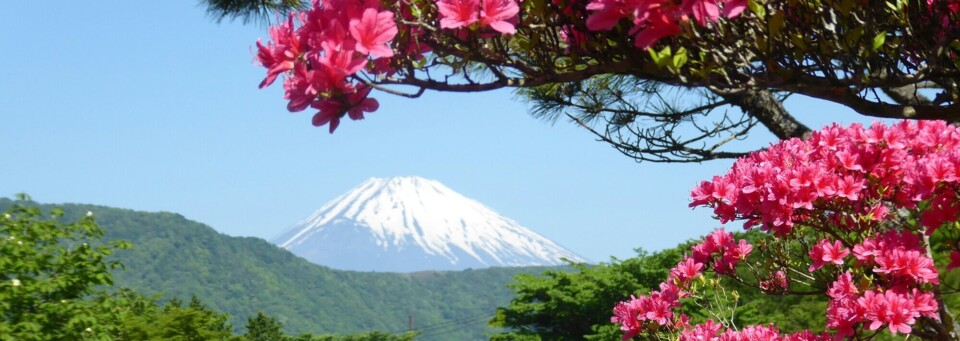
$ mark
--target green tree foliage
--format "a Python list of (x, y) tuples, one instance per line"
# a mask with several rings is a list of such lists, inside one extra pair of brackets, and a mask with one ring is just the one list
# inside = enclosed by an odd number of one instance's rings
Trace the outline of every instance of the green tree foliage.
[(280, 340), (283, 338), (283, 334), (281, 330), (283, 324), (273, 318), (260, 312), (257, 312), (257, 316), (248, 318), (246, 326), (247, 331), (245, 335), (245, 339), (252, 341), (263, 341)]
[(237, 341), (244, 340), (239, 336), (233, 335), (232, 326), (227, 322), (230, 317), (206, 306), (196, 297), (192, 297), (189, 304), (185, 306), (178, 300), (171, 300), (162, 305), (158, 302), (160, 295), (147, 297), (127, 289), (116, 291), (112, 297), (116, 303), (118, 330), (114, 337), (119, 340), (170, 340), (189, 341), (212, 340), (232, 340)]
[(88, 213), (75, 222), (62, 223), (63, 211), (55, 209), (48, 215), (35, 207), (25, 205), (28, 198), (23, 194), (0, 218), (0, 309), (0, 340), (70, 340), (105, 339), (113, 330), (105, 301), (89, 298), (103, 295), (102, 288), (113, 283), (110, 269), (119, 265), (114, 261), (107, 261), (106, 257), (116, 249), (126, 248), (126, 243), (116, 242), (106, 245), (93, 245), (104, 233)]
[(374, 331), (376, 332), (371, 332), (340, 336), (332, 335), (313, 336), (307, 335), (294, 339), (294, 341), (412, 341), (417, 337), (417, 333), (392, 334)]
[(309, 3), (304, 0), (264, 0), (248, 1), (226, 0), (205, 0), (208, 15), (219, 21), (225, 18), (236, 19), (240, 19), (245, 23), (252, 21), (268, 22), (275, 13), (284, 13), (305, 8)]

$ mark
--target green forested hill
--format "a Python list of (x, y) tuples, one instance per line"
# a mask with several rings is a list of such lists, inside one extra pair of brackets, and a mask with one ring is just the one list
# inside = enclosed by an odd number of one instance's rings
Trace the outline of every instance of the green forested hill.
[[(142, 212), (92, 205), (62, 204), (66, 220), (75, 219), (90, 210), (106, 232), (105, 240), (126, 240), (132, 242), (133, 248), (115, 254), (127, 269), (114, 271), (116, 286), (130, 288), (143, 293), (165, 293), (167, 298), (188, 299), (195, 294), (210, 306), (233, 316), (235, 326), (242, 326), (246, 318), (260, 311), (281, 320), (288, 334), (308, 332), (313, 334), (344, 333), (374, 330), (393, 332), (407, 330), (409, 313), (417, 330), (423, 330), (422, 340), (474, 340), (492, 332), (486, 325), (498, 306), (507, 305), (513, 294), (506, 286), (518, 273), (540, 273), (544, 268), (499, 268), (450, 272), (429, 272), (404, 274), (340, 271), (312, 264), (261, 239), (232, 237), (218, 233), (208, 226), (189, 220), (178, 214)], [(0, 198), (0, 211), (9, 206), (12, 201)]]

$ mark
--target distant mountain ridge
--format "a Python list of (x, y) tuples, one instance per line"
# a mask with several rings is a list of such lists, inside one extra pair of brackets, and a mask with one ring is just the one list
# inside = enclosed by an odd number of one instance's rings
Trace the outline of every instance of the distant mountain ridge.
[(583, 258), (476, 201), (459, 194), (437, 181), (419, 177), (395, 177), (386, 179), (371, 178), (325, 205), (272, 240), (276, 244), (314, 263), (345, 270), (399, 272), (408, 272), (432, 270), (458, 270), (496, 266), (536, 266), (565, 264), (561, 259), (584, 262)]
[[(205, 225), (168, 212), (146, 212), (84, 204), (37, 204), (46, 211), (58, 206), (64, 210), (66, 220), (79, 219), (89, 210), (106, 232), (105, 240), (127, 240), (133, 243), (132, 249), (119, 251), (114, 255), (126, 268), (113, 271), (116, 287), (127, 287), (146, 294), (166, 293), (165, 298), (177, 297), (187, 301), (193, 293), (211, 307), (232, 315), (234, 328), (242, 328), (247, 318), (260, 311), (284, 322), (286, 333), (341, 334), (373, 330), (396, 332), (408, 330), (408, 315), (414, 319), (415, 329), (424, 331), (419, 340), (486, 340), (485, 335), (497, 330), (486, 326), (497, 306), (505, 306), (514, 294), (506, 286), (518, 274), (539, 273), (547, 268), (496, 268), (455, 272), (422, 272), (406, 274), (340, 271), (312, 264), (260, 238), (226, 236)], [(13, 201), (0, 197), (0, 211), (6, 210)]]

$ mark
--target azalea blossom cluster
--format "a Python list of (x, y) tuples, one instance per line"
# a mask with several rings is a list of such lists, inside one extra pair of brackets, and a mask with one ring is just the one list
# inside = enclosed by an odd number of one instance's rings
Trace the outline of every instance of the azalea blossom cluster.
[(679, 338), (680, 341), (703, 341), (707, 340), (730, 341), (764, 341), (768, 340), (789, 341), (822, 341), (831, 340), (830, 336), (823, 334), (815, 334), (807, 330), (792, 334), (781, 334), (779, 330), (771, 325), (758, 325), (746, 326), (740, 330), (728, 329), (721, 324), (716, 323), (711, 320), (710, 320), (687, 329), (680, 333)]
[[(933, 293), (925, 290), (925, 284), (938, 284), (938, 273), (932, 259), (927, 257), (921, 245), (920, 237), (908, 231), (890, 230), (874, 238), (867, 238), (853, 247), (852, 253), (859, 275), (855, 275), (849, 270), (840, 275), (829, 287), (827, 293), (830, 298), (827, 313), (827, 327), (835, 329), (838, 337), (854, 335), (857, 326), (870, 330), (877, 330), (886, 325), (891, 333), (910, 333), (918, 317), (925, 316), (939, 321), (939, 308)], [(831, 243), (824, 239), (810, 250), (811, 272), (828, 264), (838, 267), (843, 266), (852, 252), (838, 242)]]
[[(260, 84), (261, 88), (271, 85), (279, 76), (284, 75), (284, 89), (289, 111), (297, 112), (312, 108), (316, 110), (312, 121), (315, 126), (328, 125), (331, 133), (338, 127), (343, 116), (357, 121), (380, 107), (378, 101), (370, 97), (376, 79), (397, 74), (397, 60), (405, 61), (408, 68), (401, 68), (408, 76), (418, 71), (409, 69), (409, 60), (421, 60), (450, 38), (460, 41), (510, 36), (517, 33), (523, 15), (522, 0), (428, 0), (421, 2), (387, 2), (376, 0), (313, 0), (311, 8), (303, 12), (293, 13), (284, 21), (269, 28), (270, 41), (257, 41), (256, 59), (268, 72)], [(747, 4), (747, 0), (684, 0), (680, 3), (670, 0), (551, 0), (554, 10), (549, 15), (566, 16), (576, 21), (585, 18), (588, 31), (609, 31), (625, 18), (633, 22), (632, 33), (637, 47), (648, 48), (662, 38), (680, 34), (682, 25), (693, 20), (702, 27), (723, 17), (732, 18), (739, 16)], [(587, 34), (565, 24), (558, 31), (562, 40), (583, 50)]]
[(618, 24), (620, 20), (628, 18), (632, 20), (633, 26), (630, 33), (634, 35), (634, 46), (641, 48), (649, 48), (659, 40), (668, 37), (678, 35), (681, 31), (683, 24), (692, 18), (701, 26), (705, 26), (709, 23), (717, 21), (720, 17), (734, 18), (740, 15), (746, 7), (748, 0), (683, 0), (678, 4), (672, 0), (592, 0), (586, 5), (586, 9), (592, 12), (586, 22), (587, 28), (592, 31), (610, 30)]
[(736, 240), (731, 233), (723, 230), (716, 230), (699, 243), (691, 248), (691, 255), (683, 258), (669, 273), (667, 280), (659, 285), (660, 290), (639, 297), (631, 296), (630, 300), (618, 303), (614, 308), (612, 322), (620, 325), (625, 340), (645, 331), (654, 332), (662, 328), (671, 331), (682, 331), (690, 328), (688, 316), (675, 311), (681, 304), (681, 299), (690, 295), (691, 285), (695, 279), (702, 276), (704, 271), (711, 268), (718, 273), (728, 273), (734, 269), (738, 263), (749, 255), (753, 248), (746, 240)]
[(827, 311), (827, 327), (835, 329), (837, 338), (855, 335), (857, 327), (865, 327), (869, 330), (877, 330), (886, 325), (892, 334), (902, 333), (909, 334), (918, 318), (922, 316), (939, 320), (938, 309), (938, 304), (933, 293), (914, 288), (909, 290), (900, 286), (890, 288), (876, 287), (864, 288), (857, 284), (864, 282), (854, 280), (854, 276), (848, 271), (839, 277), (832, 285), (828, 291), (830, 299)]
[(731, 233), (720, 230), (716, 230), (699, 243), (691, 248), (692, 258), (695, 262), (705, 264), (712, 264), (714, 271), (720, 274), (729, 274), (733, 272), (740, 261), (744, 259), (752, 252), (753, 248), (744, 238), (736, 242)]
[(504, 34), (512, 34), (516, 33), (515, 21), (520, 9), (515, 0), (438, 0), (437, 6), (440, 17), (440, 28), (449, 29), (455, 29), (478, 25), (482, 27), (487, 27)]
[[(298, 112), (310, 107), (319, 110), (313, 117), (313, 125), (320, 126), (328, 124), (331, 133), (337, 128), (343, 115), (355, 120), (363, 119), (365, 113), (377, 110), (380, 104), (369, 96), (372, 89), (371, 83), (362, 81), (358, 75), (363, 72), (378, 75), (389, 75), (395, 73), (388, 62), (398, 49), (418, 56), (431, 50), (415, 37), (423, 30), (413, 26), (405, 28), (412, 46), (393, 46), (399, 30), (394, 10), (409, 16), (410, 8), (383, 8), (379, 0), (314, 0), (312, 8), (304, 12), (291, 14), (287, 20), (269, 28), (270, 41), (265, 44), (258, 40), (256, 59), (268, 72), (261, 84), (261, 88), (271, 85), (279, 75), (286, 75), (284, 86), (289, 111)], [(453, 30), (472, 26), (488, 27), (500, 33), (511, 34), (515, 32), (514, 24), (519, 8), (515, 0), (438, 0), (436, 3), (440, 28)]]
[(613, 323), (618, 323), (625, 332), (623, 339), (628, 339), (638, 334), (652, 323), (658, 326), (664, 326), (670, 328), (681, 328), (689, 318), (683, 315), (675, 315), (674, 310), (680, 306), (678, 287), (661, 282), (661, 290), (652, 292), (648, 295), (643, 295), (639, 297), (631, 296), (631, 300), (618, 303), (614, 308), (614, 316), (610, 318)]
[(834, 124), (814, 133), (807, 139), (790, 139), (738, 160), (729, 173), (701, 183), (691, 193), (693, 200), (690, 206), (710, 206), (722, 222), (745, 219), (744, 228), (757, 226), (781, 236), (789, 234), (796, 224), (826, 229), (835, 227), (843, 231), (867, 231), (879, 228), (899, 210), (909, 210), (917, 213), (928, 236), (944, 223), (958, 220), (960, 208), (957, 198), (960, 182), (957, 168), (960, 164), (960, 129), (940, 121), (903, 121), (890, 127), (878, 122), (867, 128), (857, 124), (845, 128)]
[[(692, 285), (695, 279), (702, 278), (705, 270), (712, 270), (716, 273), (731, 275), (739, 262), (747, 258), (754, 247), (744, 239), (737, 240), (732, 233), (719, 229), (706, 236), (700, 243), (691, 247), (690, 256), (684, 257), (669, 273), (667, 280), (659, 285), (660, 291), (652, 291), (649, 295), (631, 296), (630, 300), (620, 302), (614, 307), (611, 322), (620, 325), (620, 329), (625, 332), (622, 339), (626, 340), (642, 333), (655, 333), (661, 331), (676, 333), (681, 341), (694, 341), (707, 340), (730, 341), (751, 340), (820, 341), (833, 340), (832, 336), (826, 333), (817, 334), (807, 330), (791, 334), (781, 334), (779, 330), (771, 325), (749, 325), (739, 330), (729, 329), (711, 319), (696, 325), (691, 325), (688, 316), (678, 310), (681, 305), (681, 300), (692, 296), (695, 289)], [(788, 286), (787, 279), (783, 271), (776, 271), (767, 282), (771, 287), (784, 289)]]
[[(939, 274), (932, 258), (929, 236), (946, 224), (960, 220), (960, 149), (960, 129), (941, 121), (905, 121), (889, 126), (879, 123), (866, 127), (855, 124), (849, 127), (829, 126), (805, 139), (786, 140), (737, 161), (729, 173), (701, 183), (692, 192), (693, 206), (710, 206), (721, 221), (745, 220), (744, 228), (760, 227), (777, 245), (804, 250), (788, 259), (771, 259), (780, 268), (765, 278), (757, 274), (757, 285), (762, 291), (780, 294), (789, 293), (791, 283), (783, 267), (791, 267), (796, 274), (806, 269), (812, 275), (804, 278), (809, 289), (823, 288), (830, 301), (826, 313), (827, 327), (834, 338), (854, 336), (859, 332), (885, 329), (894, 334), (910, 334), (922, 319), (937, 324), (941, 317), (937, 293)], [(742, 259), (753, 249), (743, 239), (734, 248), (732, 238), (717, 230), (691, 249), (693, 265), (711, 266), (717, 274), (737, 277), (737, 259)], [(721, 331), (722, 327), (709, 322), (682, 330), (680, 339), (712, 339), (737, 332)], [(751, 329), (759, 339), (781, 339), (771, 326)], [(949, 269), (960, 265), (960, 253), (953, 249)], [(624, 323), (625, 317), (618, 316), (617, 320), (628, 334), (637, 334)], [(813, 336), (805, 331), (802, 337)]]
[(396, 35), (398, 31), (392, 12), (381, 9), (378, 1), (333, 0), (324, 2), (314, 1), (313, 8), (305, 12), (291, 14), (287, 21), (269, 29), (271, 41), (265, 45), (258, 40), (257, 60), (268, 70), (266, 78), (260, 84), (261, 88), (268, 86), (281, 74), (287, 73), (284, 86), (289, 111), (296, 112), (312, 107), (319, 110), (313, 117), (313, 124), (317, 126), (329, 124), (331, 134), (336, 129), (342, 116), (347, 113), (352, 120), (363, 119), (364, 112), (372, 112), (379, 107), (378, 101), (368, 97), (371, 88), (350, 78), (368, 67), (368, 61), (393, 56), (393, 51), (388, 44)]

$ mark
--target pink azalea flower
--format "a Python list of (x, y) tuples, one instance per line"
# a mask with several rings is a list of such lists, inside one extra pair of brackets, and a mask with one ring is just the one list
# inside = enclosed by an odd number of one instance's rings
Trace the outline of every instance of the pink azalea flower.
[(863, 317), (866, 322), (870, 322), (868, 329), (876, 330), (887, 324), (889, 331), (894, 334), (901, 333), (909, 334), (912, 330), (911, 326), (916, 322), (916, 318), (922, 315), (915, 303), (918, 302), (923, 304), (922, 310), (930, 314), (929, 298), (915, 291), (915, 296), (920, 296), (919, 300), (915, 297), (911, 298), (904, 294), (890, 290), (883, 293), (877, 293), (873, 291), (868, 291), (863, 294), (865, 295), (857, 300), (857, 304), (863, 308)]
[(718, 200), (722, 200), (728, 203), (732, 203), (737, 195), (737, 189), (736, 184), (729, 182), (725, 181), (722, 179), (716, 179), (719, 180), (713, 183), (713, 190), (711, 194), (710, 193), (711, 197)]
[(673, 313), (671, 304), (669, 301), (662, 299), (656, 294), (653, 295), (646, 301), (647, 303), (645, 315), (644, 315), (647, 320), (652, 321), (660, 325), (668, 325), (673, 317)]
[(714, 271), (719, 274), (730, 274), (734, 273), (736, 265), (739, 261), (739, 259), (730, 255), (729, 253), (724, 253), (713, 265)]
[(684, 330), (679, 336), (679, 341), (698, 341), (715, 340), (718, 334), (723, 328), (722, 324), (718, 324), (710, 320), (708, 320), (703, 323), (696, 325), (692, 328)]
[(748, 2), (747, 0), (727, 0), (724, 4), (722, 15), (727, 18), (734, 18), (738, 16), (746, 9)]
[(885, 220), (888, 216), (889, 211), (885, 205), (881, 204), (878, 204), (870, 210), (869, 215), (871, 216), (871, 220), (876, 221), (881, 221)]
[(918, 283), (938, 283), (938, 274), (934, 265), (933, 260), (916, 250), (905, 250), (901, 248), (887, 251), (880, 254), (875, 259), (878, 267), (874, 269), (875, 272), (903, 278)]
[(854, 335), (854, 326), (861, 322), (865, 313), (865, 308), (858, 303), (858, 299), (851, 297), (847, 297), (839, 299), (834, 299), (829, 302), (827, 310), (827, 327), (835, 329), (837, 338), (841, 338)]
[(813, 262), (810, 266), (808, 270), (812, 272), (822, 267), (827, 263), (832, 263), (836, 265), (843, 265), (844, 261), (843, 258), (850, 254), (850, 251), (842, 245), (841, 241), (835, 241), (831, 244), (826, 238), (814, 246), (809, 251), (809, 256)]
[(699, 25), (706, 26), (706, 23), (716, 21), (720, 16), (720, 9), (715, 0), (682, 0), (681, 7), (686, 13), (692, 13), (694, 18)]
[(681, 32), (680, 26), (676, 22), (676, 20), (672, 18), (670, 14), (661, 10), (657, 10), (650, 13), (644, 28), (637, 29), (634, 38), (634, 46), (638, 48), (645, 49), (649, 48), (658, 41), (663, 38), (676, 35)]
[(779, 293), (786, 290), (789, 284), (787, 275), (781, 270), (779, 270), (770, 275), (770, 276), (767, 280), (761, 281), (759, 284), (761, 290), (768, 293)]
[(852, 275), (849, 270), (835, 280), (826, 293), (834, 300), (839, 300), (851, 297), (859, 292), (854, 282)]
[(849, 175), (837, 180), (837, 186), (836, 184), (837, 191), (836, 195), (847, 199), (853, 201), (859, 200), (860, 191), (863, 187), (864, 183), (862, 179), (857, 179), (854, 177)]
[(691, 256), (694, 261), (698, 263), (706, 263), (710, 261), (712, 253), (715, 251), (713, 244), (703, 242), (691, 247), (692, 256)]
[(333, 98), (321, 100), (314, 103), (313, 107), (320, 111), (313, 116), (313, 126), (322, 126), (329, 123), (329, 132), (332, 134), (340, 124), (340, 118), (346, 113), (353, 120), (360, 120), (364, 119), (363, 112), (372, 112), (378, 109), (379, 105), (378, 100), (371, 98), (367, 98), (371, 88), (361, 85), (356, 92), (347, 95), (341, 98)]
[(955, 268), (960, 267), (960, 252), (959, 252), (955, 250), (950, 252), (950, 262), (947, 266), (947, 270), (951, 270)]
[(780, 331), (771, 325), (764, 326), (760, 325), (748, 325), (741, 329), (740, 331), (729, 329), (721, 336), (720, 341), (737, 341), (741, 340), (762, 341), (770, 341), (781, 340), (779, 332)]
[(499, 32), (506, 34), (514, 34), (516, 30), (514, 24), (508, 20), (514, 19), (519, 12), (519, 7), (515, 0), (482, 0), (482, 10), (480, 14), (479, 21), (482, 25), (486, 25)]
[(257, 43), (258, 52), (256, 57), (262, 66), (268, 69), (266, 78), (260, 83), (259, 87), (263, 88), (272, 84), (278, 76), (284, 72), (294, 69), (295, 61), (303, 52), (303, 48), (297, 35), (294, 29), (293, 15), (290, 15), (287, 21), (276, 26), (270, 27), (268, 31), (271, 37), (271, 41), (267, 45), (263, 45), (259, 39)]
[(675, 329), (680, 330), (691, 328), (691, 324), (690, 326), (689, 322), (690, 319), (688, 315), (681, 313), (680, 313), (677, 318), (673, 326), (671, 326)]
[(884, 292), (887, 303), (885, 315), (880, 319), (887, 324), (889, 331), (895, 335), (899, 332), (905, 334), (909, 334), (913, 328), (909, 327), (915, 323), (915, 319), (919, 314), (913, 305), (914, 301), (904, 296), (891, 291)]
[(703, 263), (696, 262), (693, 258), (686, 258), (679, 262), (674, 268), (670, 270), (670, 276), (682, 283), (687, 284), (694, 278), (700, 275), (701, 271), (704, 267)]
[(438, 0), (436, 4), (440, 15), (440, 28), (454, 29), (468, 26), (478, 21), (480, 9), (480, 0)]
[(367, 60), (364, 58), (358, 58), (353, 50), (345, 49), (340, 50), (327, 50), (326, 54), (316, 59), (317, 63), (317, 69), (325, 78), (328, 85), (325, 90), (329, 91), (350, 92), (354, 90), (352, 85), (347, 82), (347, 77), (361, 71), (366, 65)]
[(924, 226), (929, 228), (927, 234), (931, 234), (942, 225), (945, 223), (955, 221), (960, 217), (960, 208), (955, 200), (955, 194), (939, 189), (930, 202), (929, 208), (922, 212), (921, 222)]
[(859, 163), (859, 153), (854, 152), (847, 150), (841, 150), (836, 153), (836, 156), (841, 165), (845, 168), (852, 171), (863, 171), (863, 167)]
[(351, 19), (349, 28), (350, 34), (357, 42), (355, 48), (357, 52), (370, 55), (376, 57), (388, 58), (393, 56), (394, 52), (387, 44), (395, 37), (398, 32), (393, 13), (386, 11), (378, 12), (373, 8), (368, 8), (363, 12), (363, 16), (358, 19)]
[(310, 106), (317, 98), (319, 89), (326, 87), (321, 77), (317, 77), (316, 71), (308, 71), (304, 64), (297, 64), (291, 77), (287, 78), (284, 83), (285, 95), (284, 97), (289, 100), (287, 107), (288, 111), (293, 112), (298, 112), (303, 110)]
[(920, 315), (932, 318), (939, 321), (940, 319), (938, 312), (939, 310), (939, 306), (933, 293), (929, 292), (921, 292), (917, 289), (913, 289), (911, 292), (914, 301), (913, 305), (915, 309)]
[[(713, 186), (713, 182), (703, 181), (691, 191), (691, 195), (692, 201), (689, 205), (689, 207), (693, 207), (705, 205), (709, 204), (713, 198), (712, 195), (714, 193)], [(718, 176), (715, 180), (719, 178)]]
[(622, 19), (628, 17), (633, 12), (631, 7), (626, 0), (593, 0), (585, 6), (587, 10), (592, 12), (588, 17), (586, 23), (589, 30), (593, 31), (610, 30)]
[(640, 300), (633, 296), (632, 295), (629, 301), (619, 302), (613, 309), (614, 316), (611, 319), (611, 323), (620, 324), (620, 329), (625, 332), (623, 336), (623, 340), (627, 340), (632, 338), (639, 333), (641, 326), (637, 317), (641, 314)]
[(746, 239), (740, 239), (735, 247), (731, 248), (730, 251), (731, 256), (735, 258), (740, 260), (744, 260), (753, 250), (753, 246), (748, 243)]
[(720, 249), (725, 248), (733, 245), (734, 241), (732, 233), (725, 231), (722, 229), (715, 229), (712, 233), (708, 235), (705, 241), (710, 243), (714, 245), (714, 249)]

